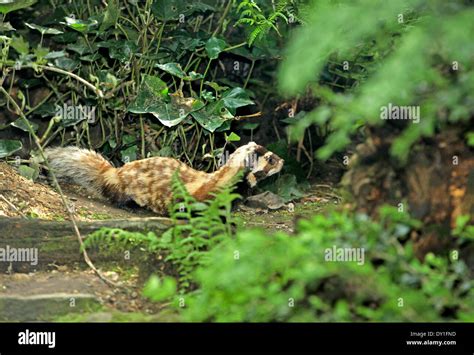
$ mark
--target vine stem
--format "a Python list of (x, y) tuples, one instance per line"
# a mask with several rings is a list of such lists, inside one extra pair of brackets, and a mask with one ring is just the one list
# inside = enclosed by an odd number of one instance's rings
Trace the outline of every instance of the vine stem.
[(111, 286), (118, 287), (119, 285), (110, 280), (101, 273), (94, 265), (90, 259), (86, 250), (84, 247), (83, 239), (78, 228), (74, 214), (71, 210), (67, 200), (49, 163), (45, 155), (39, 139), (30, 123), (16, 102), (6, 90), (0, 85), (0, 91), (13, 106), (16, 110), (27, 126), (30, 134), (31, 134), (42, 158), (52, 177), (53, 183), (59, 194), (69, 216), (75, 233), (79, 242), (84, 259), (86, 263), (98, 276), (98, 277)]
[(86, 80), (79, 76), (75, 74), (59, 68), (50, 66), (40, 65), (26, 65), (23, 67), (27, 67), (35, 69), (38, 68), (48, 71), (50, 71), (70, 76), (83, 84), (89, 88), (93, 91), (101, 98), (105, 97), (104, 96), (103, 92), (92, 84)]
[(232, 5), (233, 1), (229, 0), (223, 14), (219, 21), (217, 26), (212, 35), (214, 37), (216, 36), (226, 17)]
[(204, 73), (203, 76), (203, 77), (200, 84), (200, 96), (199, 94), (200, 98), (202, 96), (202, 92), (204, 81), (209, 70), (211, 64), (213, 60), (214, 59), (210, 59), (208, 63)]

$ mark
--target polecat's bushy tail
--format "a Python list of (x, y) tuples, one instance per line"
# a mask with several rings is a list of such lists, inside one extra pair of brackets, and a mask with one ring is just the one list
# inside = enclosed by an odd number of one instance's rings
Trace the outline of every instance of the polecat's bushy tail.
[(46, 148), (45, 153), (46, 157), (56, 177), (60, 179), (69, 179), (76, 184), (83, 186), (92, 193), (98, 193), (104, 196), (113, 197), (119, 189), (119, 181), (116, 169), (106, 160), (100, 155), (92, 151), (71, 146), (69, 147)]

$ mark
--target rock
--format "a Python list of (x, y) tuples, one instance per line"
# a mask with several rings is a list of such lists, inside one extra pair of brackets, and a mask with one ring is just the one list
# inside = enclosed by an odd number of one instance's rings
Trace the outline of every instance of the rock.
[(270, 209), (274, 210), (279, 209), (285, 206), (285, 202), (281, 197), (267, 190), (266, 192), (252, 196), (248, 197), (246, 200), (246, 206), (253, 208)]
[(0, 321), (5, 322), (18, 321), (22, 322), (39, 321), (44, 321), (53, 319), (56, 317), (72, 313), (87, 312), (99, 309), (101, 306), (100, 302), (94, 295), (88, 294), (52, 293), (54, 294), (44, 294), (28, 296), (16, 295), (0, 295)]
[(111, 322), (113, 317), (114, 316), (110, 313), (106, 312), (97, 312), (99, 313), (94, 313), (87, 317), (86, 322)]

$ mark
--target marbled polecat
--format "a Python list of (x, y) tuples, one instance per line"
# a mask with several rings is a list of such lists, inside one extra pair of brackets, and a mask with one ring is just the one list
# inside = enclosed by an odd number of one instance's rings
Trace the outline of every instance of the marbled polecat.
[(92, 151), (75, 147), (65, 147), (49, 148), (45, 150), (46, 156), (56, 176), (61, 179), (67, 178), (93, 192), (98, 193), (116, 203), (125, 203), (131, 200), (141, 206), (146, 207), (159, 214), (164, 215), (168, 213), (168, 206), (172, 199), (172, 176), (177, 170), (181, 179), (190, 194), (200, 201), (208, 199), (223, 186), (232, 182), (233, 178), (241, 171), (246, 172), (246, 180), (252, 188), (258, 181), (279, 172), (282, 168), (284, 161), (279, 156), (252, 142), (238, 148), (217, 171), (210, 173), (198, 171), (175, 159), (162, 157), (156, 157), (139, 160), (128, 163), (119, 168), (114, 167), (100, 155)]

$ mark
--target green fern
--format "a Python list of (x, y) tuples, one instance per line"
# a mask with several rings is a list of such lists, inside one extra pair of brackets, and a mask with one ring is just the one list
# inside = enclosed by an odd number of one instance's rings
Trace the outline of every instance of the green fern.
[[(193, 271), (196, 267), (205, 263), (207, 251), (224, 239), (228, 238), (232, 233), (232, 224), (237, 222), (231, 215), (232, 202), (241, 196), (233, 192), (234, 184), (223, 188), (209, 200), (205, 202), (198, 202), (189, 194), (176, 173), (172, 178), (173, 200), (170, 210), (170, 216), (175, 222), (175, 226), (163, 234), (160, 240), (160, 248), (168, 253), (165, 260), (175, 264), (180, 275), (179, 281), (183, 289), (191, 285)], [(187, 224), (178, 224), (184, 218), (188, 220)]]
[(231, 214), (232, 203), (241, 196), (233, 192), (235, 184), (240, 175), (228, 186), (222, 188), (218, 193), (214, 194), (212, 199), (204, 202), (200, 202), (190, 195), (176, 172), (172, 178), (173, 199), (169, 211), (170, 217), (174, 222), (173, 227), (169, 229), (158, 238), (152, 231), (147, 234), (130, 232), (117, 229), (103, 228), (89, 235), (83, 244), (87, 248), (96, 246), (113, 250), (121, 250), (135, 246), (139, 246), (146, 249), (150, 253), (165, 254), (165, 261), (174, 264), (179, 275), (179, 281), (182, 291), (190, 287), (192, 283), (192, 273), (199, 265), (203, 265), (207, 259), (207, 253), (211, 248), (232, 235), (232, 226), (239, 222)]
[(279, 18), (283, 19), (287, 24), (294, 21), (301, 22), (301, 20), (297, 14), (297, 7), (294, 0), (280, 0), (275, 6), (272, 12), (266, 17), (261, 8), (256, 4), (254, 0), (242, 0), (237, 8), (237, 12), (241, 12), (239, 19), (234, 26), (240, 25), (241, 24), (246, 25), (251, 28), (247, 41), (250, 47), (257, 39), (259, 39), (273, 29), (280, 37), (281, 34), (278, 28), (277, 23)]

